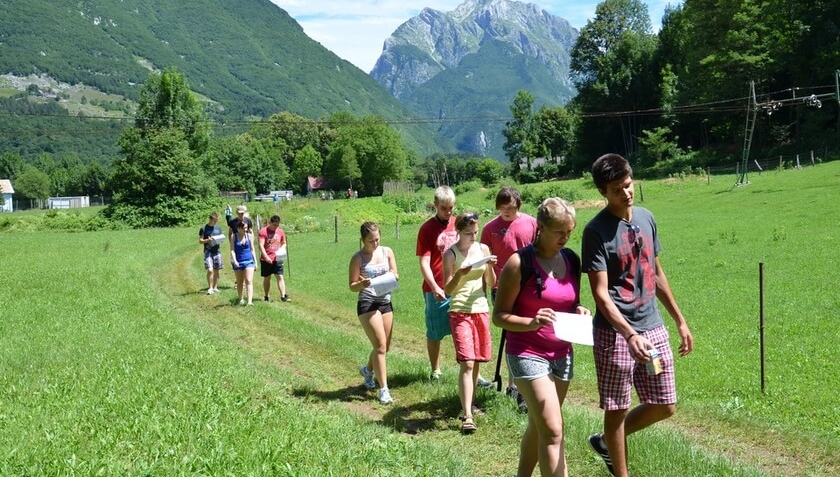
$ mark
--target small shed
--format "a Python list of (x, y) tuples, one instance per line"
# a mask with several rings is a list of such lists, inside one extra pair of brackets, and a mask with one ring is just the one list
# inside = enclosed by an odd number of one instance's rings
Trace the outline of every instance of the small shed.
[(71, 197), (52, 197), (48, 198), (48, 209), (64, 209), (88, 207), (90, 206), (89, 196), (73, 196)]
[(323, 177), (316, 177), (310, 176), (307, 178), (306, 189), (306, 194), (316, 191), (324, 190), (326, 187), (326, 179)]
[(0, 212), (13, 212), (13, 197), (14, 193), (15, 193), (10, 180), (4, 179), (0, 179), (0, 194), (2, 194), (2, 204), (0, 204)]

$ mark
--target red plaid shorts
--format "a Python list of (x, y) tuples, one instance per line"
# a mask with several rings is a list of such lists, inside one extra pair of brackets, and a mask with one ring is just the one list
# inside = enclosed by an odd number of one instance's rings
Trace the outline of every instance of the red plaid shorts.
[(630, 408), (632, 387), (635, 387), (640, 401), (647, 404), (675, 404), (677, 399), (674, 370), (674, 357), (670, 347), (668, 330), (663, 326), (639, 333), (652, 342), (659, 352), (663, 370), (659, 375), (652, 376), (648, 374), (644, 363), (637, 363), (630, 354), (625, 339), (613, 330), (595, 329), (594, 336), (594, 356), (600, 399), (600, 407), (605, 410), (621, 410)]

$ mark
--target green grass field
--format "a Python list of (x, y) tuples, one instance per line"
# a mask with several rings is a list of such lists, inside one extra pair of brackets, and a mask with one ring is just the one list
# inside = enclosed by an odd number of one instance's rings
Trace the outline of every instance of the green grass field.
[[(441, 383), (428, 382), (419, 271), (414, 251), (417, 224), (425, 213), (398, 219), (391, 207), (375, 198), (345, 201), (300, 200), (282, 204), (279, 212), (291, 232), (287, 281), (292, 303), (260, 302), (250, 309), (234, 306), (233, 275), (227, 263), (219, 295), (207, 296), (195, 226), (168, 230), (99, 230), (71, 233), (61, 228), (82, 230), (91, 211), (0, 216), (0, 344), (0, 475), (429, 475), (514, 475), (524, 417), (509, 400), (490, 390), (478, 396), (487, 414), (478, 418), (479, 432), (466, 438), (458, 433), (456, 367), (450, 342), (444, 342), (445, 376)], [(633, 476), (827, 476), (840, 474), (840, 404), (836, 347), (825, 341), (835, 335), (840, 298), (834, 286), (838, 226), (832, 211), (840, 176), (840, 161), (801, 170), (776, 171), (750, 176), (751, 185), (733, 188), (734, 177), (640, 182), (636, 202), (655, 213), (664, 248), (661, 258), (678, 301), (695, 335), (696, 350), (676, 363), (680, 401), (675, 418), (631, 437), (630, 468)], [(396, 249), (402, 286), (394, 295), (396, 324), (388, 377), (396, 403), (383, 407), (362, 387), (358, 369), (370, 349), (355, 316), (355, 295), (347, 289), (347, 263), (358, 246), (358, 224), (369, 217), (381, 222), (383, 243)], [(577, 346), (576, 375), (565, 410), (570, 475), (599, 477), (609, 475), (588, 447), (585, 437), (601, 427), (590, 347)], [(581, 228), (598, 211), (597, 192), (581, 180), (561, 184), (592, 205), (578, 209), (578, 228), (569, 246), (579, 250)], [(765, 270), (766, 393), (761, 393), (759, 350), (759, 262)], [(459, 195), (459, 208), (491, 211), (494, 191), (476, 190)], [(250, 204), (264, 216), (273, 213), (273, 204)], [(492, 378), (492, 365), (481, 373)]]

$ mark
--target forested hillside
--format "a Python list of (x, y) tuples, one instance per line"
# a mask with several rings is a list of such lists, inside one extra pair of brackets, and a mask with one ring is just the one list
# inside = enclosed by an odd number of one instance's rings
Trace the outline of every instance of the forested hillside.
[[(54, 2), (46, 0), (8, 0), (0, 3), (0, 72), (13, 77), (42, 76), (71, 85), (84, 85), (92, 90), (112, 95), (130, 104), (137, 101), (140, 88), (151, 72), (175, 67), (188, 78), (194, 90), (204, 98), (210, 119), (228, 125), (248, 119), (262, 118), (284, 110), (314, 120), (342, 111), (358, 116), (374, 114), (393, 119), (409, 117), (409, 111), (363, 72), (335, 55), (304, 34), (299, 24), (284, 11), (267, 0), (176, 2), (157, 0)], [(9, 136), (26, 137), (29, 126), (49, 131), (64, 130), (36, 113), (40, 119), (23, 121), (9, 119), (9, 114), (22, 115), (19, 110), (4, 108), (0, 113), (0, 124), (7, 138), (0, 152), (13, 151), (27, 155), (30, 148), (8, 141)], [(417, 151), (431, 152), (441, 150), (425, 126), (401, 121), (397, 127)], [(87, 128), (95, 130), (89, 143), (93, 152), (106, 147), (97, 144), (103, 125), (97, 121)], [(73, 140), (54, 137), (53, 151), (71, 152)], [(0, 97), (18, 94), (7, 81), (0, 80)], [(57, 103), (72, 102), (72, 98), (60, 98), (60, 90), (55, 90)]]

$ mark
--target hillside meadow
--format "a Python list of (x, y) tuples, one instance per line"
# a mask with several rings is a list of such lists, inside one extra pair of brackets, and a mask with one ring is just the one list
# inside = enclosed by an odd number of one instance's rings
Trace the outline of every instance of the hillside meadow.
[[(263, 217), (279, 212), (289, 233), (288, 291), (293, 302), (260, 302), (249, 308), (234, 306), (233, 274), (226, 262), (220, 294), (207, 297), (197, 235), (200, 223), (181, 229), (97, 230), (90, 211), (11, 214), (0, 218), (0, 475), (514, 475), (524, 417), (510, 400), (493, 391), (483, 390), (477, 398), (487, 414), (478, 417), (478, 433), (463, 437), (458, 431), (457, 374), (451, 342), (444, 342), (444, 378), (439, 384), (428, 380), (419, 274), (414, 248), (417, 227), (427, 212), (400, 213), (379, 198), (332, 201), (306, 200), (248, 206)], [(750, 176), (750, 185), (735, 188), (732, 175), (637, 182), (637, 203), (655, 212), (663, 246), (662, 261), (677, 299), (695, 335), (696, 351), (677, 362), (679, 412), (672, 419), (631, 437), (630, 469), (634, 476), (824, 476), (840, 474), (836, 459), (840, 446), (837, 349), (825, 341), (836, 334), (839, 296), (834, 285), (838, 226), (833, 210), (840, 178), (840, 161), (799, 170), (772, 171)], [(381, 223), (383, 243), (395, 249), (401, 276), (400, 289), (394, 293), (396, 325), (389, 361), (389, 379), (395, 404), (382, 407), (362, 385), (358, 370), (370, 349), (355, 316), (355, 295), (347, 289), (347, 262), (358, 246), (358, 224), (368, 218)], [(565, 409), (570, 476), (608, 476), (601, 462), (589, 449), (585, 437), (601, 428), (590, 347), (576, 346), (576, 374)], [(537, 197), (559, 193), (577, 199), (579, 225), (569, 245), (579, 251), (581, 228), (602, 206), (597, 192), (584, 180), (522, 187), (529, 200), (523, 210), (533, 214)], [(492, 217), (494, 190), (475, 188), (459, 195), (457, 209), (481, 212), (483, 222)], [(761, 392), (759, 262), (764, 264), (766, 390)], [(584, 304), (593, 306), (584, 282)], [(493, 364), (481, 373), (492, 378)]]

